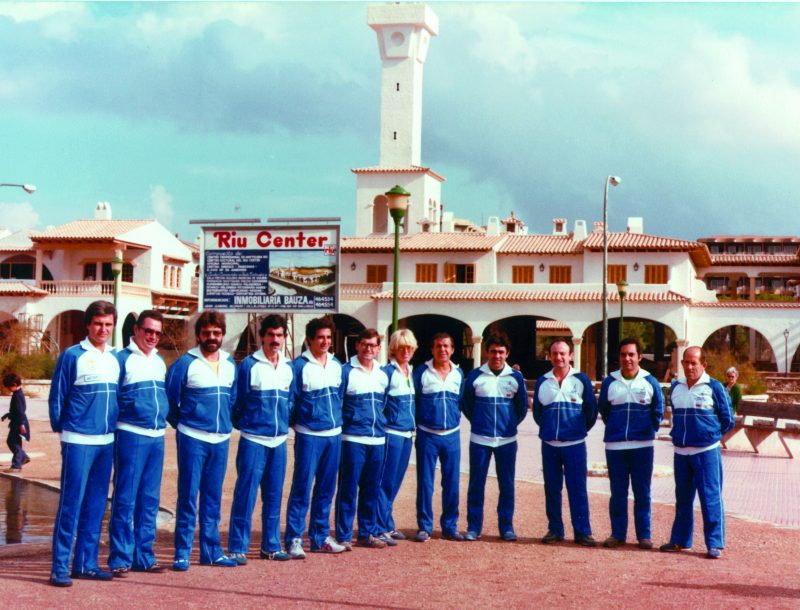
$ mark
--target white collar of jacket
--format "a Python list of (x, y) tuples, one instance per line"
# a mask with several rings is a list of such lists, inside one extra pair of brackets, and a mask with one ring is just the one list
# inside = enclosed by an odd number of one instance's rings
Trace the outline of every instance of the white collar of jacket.
[(362, 364), (359, 359), (357, 355), (350, 358), (350, 364), (353, 368), (357, 368), (361, 370), (366, 374), (371, 374), (380, 369), (380, 366), (377, 360), (373, 360), (373, 366), (371, 370), (367, 370)]
[(106, 348), (102, 351), (92, 344), (88, 337), (80, 342), (80, 347), (86, 351), (92, 351), (103, 354), (108, 353), (113, 353), (113, 348), (107, 343), (103, 346)]
[[(577, 371), (572, 367), (570, 366), (569, 370), (566, 376), (565, 375), (565, 379), (571, 376), (575, 375), (579, 373), (579, 371)], [(555, 376), (553, 372), (553, 371), (552, 367), (551, 370), (547, 372), (544, 376), (544, 377), (551, 378), (555, 379)]]
[[(253, 357), (257, 360), (261, 362), (267, 363), (271, 365), (273, 364), (271, 360), (267, 357), (262, 348), (253, 353)], [(283, 353), (278, 353), (278, 362), (276, 366), (280, 366), (288, 361), (288, 360)]]
[(309, 363), (317, 365), (321, 367), (327, 367), (331, 362), (334, 355), (329, 352), (326, 353), (326, 361), (324, 365), (320, 363), (309, 349), (308, 349), (302, 353), (301, 357), (305, 358)]
[(641, 379), (646, 377), (650, 374), (646, 370), (640, 367), (637, 373), (634, 378), (630, 379), (626, 379), (622, 374), (621, 370), (614, 371), (609, 375), (618, 381), (628, 382)]
[[(193, 356), (201, 360), (211, 364), (211, 361), (207, 360), (198, 346), (196, 346), (187, 352)], [(226, 361), (229, 355), (225, 350), (219, 349), (217, 353), (219, 354), (219, 362)]]
[[(432, 358), (425, 363), (427, 367), (431, 370), (435, 372), (435, 369)], [(450, 360), (451, 369), (451, 373), (455, 371), (455, 370), (459, 368), (459, 365)]]
[[(698, 380), (689, 390), (699, 385), (706, 384), (710, 383), (710, 376), (704, 372), (702, 376)], [(689, 387), (685, 376), (679, 379), (678, 382), (680, 384)]]
[[(399, 372), (404, 374), (399, 364), (395, 359), (391, 359), (389, 363), (393, 368)], [(413, 371), (413, 367), (411, 363), (409, 361), (407, 364), (409, 377), (411, 375)]]
[(146, 358), (155, 356), (158, 352), (157, 348), (153, 348), (149, 355), (144, 353), (135, 341), (132, 338), (129, 343), (128, 348), (131, 352)]
[[(513, 374), (513, 369), (505, 362), (503, 370), (496, 376), (504, 376)], [(484, 373), (492, 375), (496, 374), (490, 369), (488, 362), (487, 362), (480, 366), (480, 370)]]

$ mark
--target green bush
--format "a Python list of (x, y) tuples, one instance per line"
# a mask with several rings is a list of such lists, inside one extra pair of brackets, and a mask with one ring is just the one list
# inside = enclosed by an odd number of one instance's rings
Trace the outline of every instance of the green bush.
[(14, 352), (9, 352), (4, 354), (0, 355), (0, 376), (13, 372), (17, 374), (23, 379), (51, 379), (54, 371), (56, 360), (51, 354), (45, 352), (41, 352), (29, 354), (21, 354)]
[(752, 363), (745, 359), (737, 359), (733, 353), (726, 349), (720, 351), (709, 349), (705, 350), (707, 362), (706, 372), (712, 377), (720, 381), (723, 385), (727, 384), (726, 370), (732, 366), (736, 368), (739, 372), (738, 382), (742, 387), (744, 394), (762, 394), (767, 392), (767, 384), (762, 378)]

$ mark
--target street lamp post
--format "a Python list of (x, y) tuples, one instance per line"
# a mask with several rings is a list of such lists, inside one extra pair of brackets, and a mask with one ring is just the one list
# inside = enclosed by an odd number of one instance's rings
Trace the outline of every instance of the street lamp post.
[(788, 340), (790, 333), (788, 327), (783, 333), (785, 340), (785, 376), (788, 376), (789, 372), (788, 357)]
[[(113, 303), (115, 309), (118, 309), (119, 286), (121, 273), (124, 261), (119, 256), (115, 256), (111, 262), (111, 269), (114, 280)], [(112, 336), (112, 347), (116, 347), (117, 326), (115, 326)]]
[(620, 317), (618, 337), (620, 344), (624, 337), (624, 300), (626, 296), (628, 284), (626, 280), (621, 280), (616, 283), (620, 301)]
[(603, 321), (602, 338), (603, 360), (602, 377), (604, 380), (608, 373), (608, 291), (607, 287), (608, 257), (607, 213), (607, 208), (609, 184), (616, 187), (621, 183), (621, 179), (616, 176), (608, 176), (605, 183), (603, 210), (603, 261), (602, 314)]
[(398, 301), (399, 279), (399, 243), (400, 227), (409, 204), (410, 193), (400, 186), (397, 185), (384, 194), (388, 200), (388, 207), (395, 226), (394, 255), (393, 289), (392, 306), (392, 320), (391, 333), (396, 332), (398, 325)]
[(30, 194), (34, 193), (36, 190), (36, 186), (28, 184), (20, 184), (4, 183), (0, 183), (0, 187), (16, 187), (21, 188), (25, 191)]

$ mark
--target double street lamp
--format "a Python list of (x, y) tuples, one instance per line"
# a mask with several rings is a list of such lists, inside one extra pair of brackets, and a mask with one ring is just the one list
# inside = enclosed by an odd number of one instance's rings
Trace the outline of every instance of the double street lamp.
[(410, 193), (401, 186), (397, 185), (384, 194), (387, 198), (389, 211), (395, 226), (394, 253), (393, 290), (392, 305), (392, 320), (391, 333), (396, 332), (398, 325), (398, 300), (399, 278), (399, 243), (400, 227), (409, 204)]
[(607, 208), (609, 185), (617, 187), (621, 182), (621, 178), (614, 176), (608, 176), (605, 183), (603, 210), (603, 264), (602, 311), (603, 324), (602, 335), (603, 365), (602, 372), (602, 380), (608, 375), (608, 274), (608, 242), (607, 219)]

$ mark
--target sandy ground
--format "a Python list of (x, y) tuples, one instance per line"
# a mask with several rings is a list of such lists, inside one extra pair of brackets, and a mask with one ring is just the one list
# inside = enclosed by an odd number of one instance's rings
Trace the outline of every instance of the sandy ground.
[[(586, 549), (567, 542), (550, 547), (538, 542), (546, 530), (543, 489), (539, 483), (517, 482), (515, 528), (521, 539), (516, 544), (498, 540), (495, 519), (487, 518), (484, 537), (475, 543), (441, 541), (437, 530), (429, 543), (401, 542), (397, 547), (378, 550), (356, 548), (353, 552), (335, 556), (309, 554), (306, 560), (277, 563), (258, 560), (259, 518), (254, 519), (254, 553), (248, 566), (227, 569), (198, 566), (196, 552), (188, 573), (136, 574), (108, 583), (77, 581), (71, 589), (58, 589), (47, 585), (50, 559), (48, 551), (21, 557), (0, 557), (0, 582), (8, 608), (79, 607), (209, 607), (338, 606), (391, 608), (542, 607), (617, 607), (800, 608), (800, 562), (797, 551), (800, 541), (800, 531), (728, 517), (727, 522), (727, 549), (720, 560), (705, 560), (700, 514), (696, 513), (695, 549), (678, 555), (639, 550), (630, 544), (620, 549)], [(24, 477), (58, 483), (60, 464), (58, 441), (45, 422), (32, 422), (34, 442), (31, 448), (45, 454), (24, 468)], [(412, 466), (396, 503), (395, 517), (400, 529), (411, 535), (416, 529), (414, 501), (415, 477)], [(167, 432), (167, 460), (162, 488), (162, 506), (173, 509), (176, 498), (176, 469), (174, 433)], [(602, 541), (609, 533), (606, 495), (592, 493), (590, 499), (595, 538)], [(653, 540), (656, 545), (667, 541), (674, 511), (670, 505), (653, 506)], [(235, 451), (231, 451), (224, 489), (223, 540), (227, 538), (229, 508), (235, 477)], [(157, 554), (161, 563), (172, 563), (171, 531), (159, 531)], [(492, 478), (487, 485), (487, 507), (496, 506), (497, 490)], [(461, 525), (465, 524), (466, 475), (461, 476)], [(106, 561), (108, 548), (101, 547), (101, 565)]]

